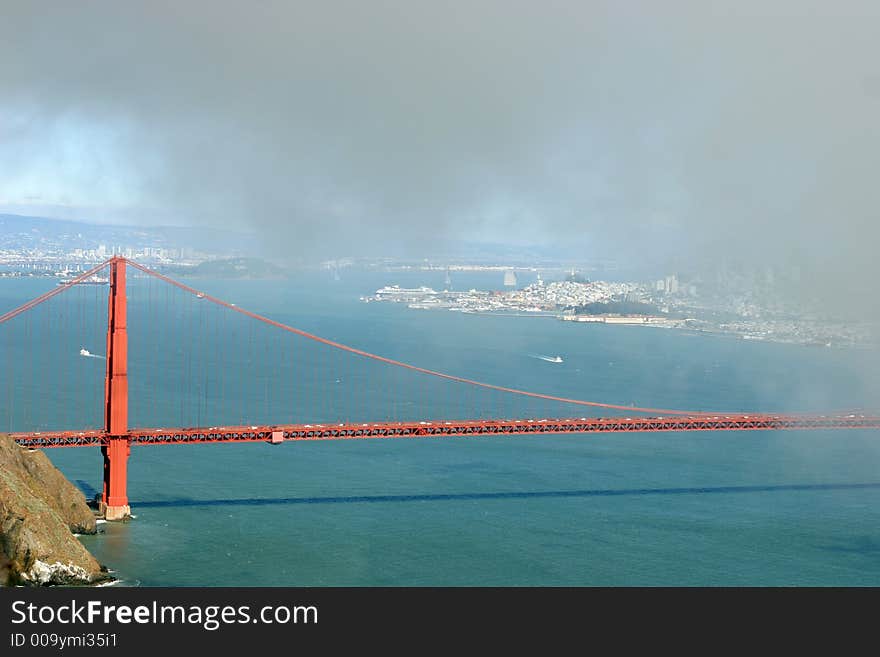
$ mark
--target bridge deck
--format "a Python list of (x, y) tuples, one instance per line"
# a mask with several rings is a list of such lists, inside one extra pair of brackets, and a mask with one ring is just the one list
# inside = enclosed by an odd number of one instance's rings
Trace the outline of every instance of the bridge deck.
[[(133, 444), (158, 445), (197, 443), (264, 442), (384, 438), (452, 437), (533, 434), (543, 434), (683, 431), (880, 429), (880, 416), (851, 414), (830, 416), (814, 415), (738, 415), (625, 418), (618, 417), (514, 420), (480, 420), (368, 423), (306, 424), (180, 428), (144, 428), (131, 430), (128, 435)], [(99, 446), (108, 444), (108, 435), (103, 431), (55, 431), (10, 434), (19, 445), (35, 448)]]

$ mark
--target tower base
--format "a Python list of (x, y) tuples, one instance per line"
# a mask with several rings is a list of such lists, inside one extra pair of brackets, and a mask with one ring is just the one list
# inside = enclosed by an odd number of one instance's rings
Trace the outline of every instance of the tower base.
[(100, 506), (100, 512), (106, 521), (119, 521), (128, 519), (131, 515), (130, 505), (111, 506), (102, 503)]

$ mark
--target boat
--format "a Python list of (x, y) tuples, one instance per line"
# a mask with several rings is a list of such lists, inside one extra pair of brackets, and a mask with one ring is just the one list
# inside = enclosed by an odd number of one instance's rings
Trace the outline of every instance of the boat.
[(81, 285), (105, 285), (109, 283), (109, 278), (97, 276), (92, 276), (76, 282), (75, 279), (69, 279), (61, 280), (56, 283), (56, 286), (66, 286), (74, 284)]
[(554, 357), (546, 356), (538, 356), (538, 358), (547, 362), (558, 363), (562, 363), (563, 361), (562, 357), (558, 355)]

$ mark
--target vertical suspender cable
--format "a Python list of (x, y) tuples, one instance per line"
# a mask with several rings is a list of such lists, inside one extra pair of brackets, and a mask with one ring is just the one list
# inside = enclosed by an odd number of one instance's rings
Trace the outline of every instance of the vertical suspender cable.
[(176, 298), (180, 299), (183, 333), (181, 337), (181, 343), (183, 347), (184, 372), (181, 381), (181, 394), (180, 398), (181, 412), (181, 424), (184, 426), (191, 426), (191, 409), (187, 407), (186, 402), (187, 393), (190, 389), (191, 377), (190, 371), (191, 365), (191, 326), (190, 309), (187, 304), (189, 297), (182, 297), (179, 293)]
[[(26, 386), (22, 388), (23, 395), (22, 396), (24, 415), (23, 429), (27, 430), (32, 430), (33, 428), (30, 423), (30, 399), (31, 393), (30, 388), (32, 380), (32, 368), (36, 365), (33, 361), (25, 364), (22, 378), (24, 379)], [(30, 313), (25, 313), (25, 328), (24, 332), (25, 338), (25, 346), (24, 353), (33, 353), (34, 346), (31, 339), (30, 318)]]
[(214, 356), (213, 371), (217, 381), (219, 382), (218, 390), (215, 394), (214, 408), (211, 412), (211, 416), (217, 416), (217, 422), (225, 422), (225, 418), (220, 417), (221, 411), (225, 408), (223, 404), (223, 378), (228, 364), (224, 362), (220, 362), (220, 352), (219, 348), (220, 334), (220, 326), (226, 311), (222, 308), (216, 307), (214, 310), (213, 320), (214, 334)]
[(245, 416), (249, 419), (246, 421), (250, 422), (253, 416), (251, 409), (252, 404), (251, 399), (254, 393), (254, 388), (255, 382), (254, 378), (256, 373), (253, 366), (254, 356), (254, 323), (249, 321), (248, 336), (248, 350), (247, 373), (247, 381), (253, 382), (248, 387), (247, 404), (245, 410)]
[(8, 373), (6, 376), (6, 411), (8, 419), (8, 432), (12, 433), (12, 416), (13, 412), (12, 395), (12, 391), (11, 380), (15, 378), (14, 374), (16, 370), (12, 365), (12, 329), (4, 331), (6, 342), (6, 347), (4, 351), (6, 362), (0, 363), (0, 368)]
[(201, 390), (201, 394), (197, 397), (196, 402), (198, 406), (197, 415), (197, 426), (202, 426), (202, 411), (203, 405), (206, 406), (207, 394), (207, 379), (206, 346), (205, 309), (204, 304), (197, 301), (199, 316), (199, 331), (196, 342), (198, 343), (199, 349), (198, 353), (199, 357), (198, 365), (201, 369), (199, 382)]
[(177, 323), (177, 318), (172, 313), (171, 303), (170, 298), (172, 289), (170, 285), (165, 285), (165, 306), (161, 321), (162, 327), (162, 347), (163, 365), (161, 370), (162, 374), (161, 379), (163, 393), (165, 396), (162, 412), (162, 416), (171, 415), (173, 399), (168, 399), (167, 396), (172, 394), (170, 387), (173, 382), (164, 380), (166, 372), (171, 372), (171, 364), (176, 363), (176, 349), (174, 348), (175, 342), (173, 328)]
[(261, 366), (261, 370), (264, 380), (264, 416), (263, 423), (269, 422), (269, 365), (268, 361), (270, 356), (269, 351), (269, 345), (270, 337), (268, 331), (262, 330), (264, 336), (263, 343), (263, 347), (264, 357)]

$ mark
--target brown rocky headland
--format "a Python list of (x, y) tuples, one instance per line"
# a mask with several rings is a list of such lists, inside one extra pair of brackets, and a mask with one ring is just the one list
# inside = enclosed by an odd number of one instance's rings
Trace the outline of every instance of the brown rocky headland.
[(89, 585), (111, 580), (107, 572), (73, 534), (95, 534), (97, 530), (95, 515), (86, 502), (84, 494), (65, 478), (42, 451), (20, 447), (9, 437), (0, 435), (0, 584), (35, 586), (58, 585)]

